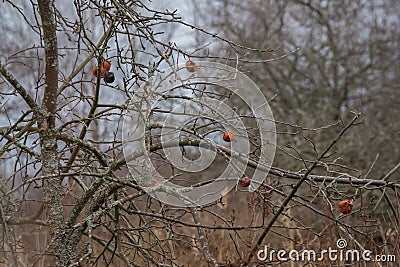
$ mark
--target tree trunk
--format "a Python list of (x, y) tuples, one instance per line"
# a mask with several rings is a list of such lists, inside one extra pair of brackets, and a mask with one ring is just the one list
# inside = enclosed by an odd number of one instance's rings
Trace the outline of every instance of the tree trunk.
[(67, 266), (70, 257), (69, 253), (65, 253), (64, 241), (66, 236), (64, 224), (62, 198), (61, 199), (62, 192), (58, 153), (55, 123), (55, 117), (57, 110), (58, 69), (58, 51), (56, 30), (56, 18), (55, 13), (54, 0), (39, 0), (38, 3), (42, 24), (46, 66), (45, 71), (45, 84), (43, 100), (43, 106), (34, 112), (38, 123), (41, 146), (42, 164), (42, 174), (46, 177), (43, 182), (44, 196), (44, 202), (46, 205), (46, 220), (48, 224), (51, 239), (48, 253), (55, 256), (56, 266)]

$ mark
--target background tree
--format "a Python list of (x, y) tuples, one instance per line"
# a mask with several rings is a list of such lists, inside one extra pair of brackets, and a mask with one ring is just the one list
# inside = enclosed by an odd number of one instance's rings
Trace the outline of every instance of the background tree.
[[(374, 254), (394, 254), (399, 260), (399, 124), (397, 119), (399, 72), (396, 62), (399, 58), (399, 19), (394, 2), (351, 1), (346, 3), (329, 1), (229, 1), (154, 3), (143, 1), (76, 1), (68, 3), (43, 0), (36, 2), (6, 1), (0, 5), (5, 18), (0, 26), (4, 37), (0, 60), (0, 183), (1, 263), (10, 266), (43, 266), (47, 264), (61, 266), (226, 266), (259, 263), (254, 253), (265, 244), (274, 249), (319, 249), (333, 246), (339, 237), (347, 238), (350, 248), (372, 250)], [(262, 88), (272, 107), (278, 132), (277, 154), (269, 176), (256, 192), (250, 194), (239, 182), (235, 189), (217, 202), (198, 208), (183, 208), (163, 204), (149, 196), (128, 171), (123, 151), (122, 126), (132, 99), (140, 97), (138, 88), (149, 83), (166, 67), (174, 67), (189, 60), (206, 60), (226, 63), (246, 73)], [(245, 173), (250, 177), (260, 156), (256, 119), (240, 99), (223, 88), (205, 84), (179, 87), (166, 93), (151, 113), (146, 130), (146, 149), (158, 171), (177, 184), (194, 185), (210, 183), (225, 168), (232, 152), (222, 140), (223, 119), (214, 120), (204, 117), (179, 125), (186, 115), (171, 110), (188, 100), (201, 110), (208, 105), (195, 103), (195, 97), (206, 96), (230, 105), (244, 122), (253, 150)], [(218, 154), (210, 167), (196, 174), (178, 170), (167, 158), (160, 137), (163, 120), (171, 114), (181, 129), (179, 146), (183, 155), (190, 160), (198, 158), (201, 141), (209, 141)], [(338, 201), (353, 198), (355, 206), (352, 214), (344, 216), (337, 208)], [(101, 70), (105, 61), (109, 62), (116, 79), (114, 83), (105, 83)], [(282, 264), (275, 257), (270, 264)], [(147, 102), (151, 92), (140, 99)]]

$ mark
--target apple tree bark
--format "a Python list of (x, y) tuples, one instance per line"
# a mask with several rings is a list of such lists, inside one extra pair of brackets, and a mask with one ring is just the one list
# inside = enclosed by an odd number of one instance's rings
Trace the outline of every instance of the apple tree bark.
[(43, 100), (42, 99), (43, 106), (37, 109), (35, 113), (38, 125), (41, 146), (42, 164), (42, 173), (47, 178), (43, 181), (44, 195), (44, 202), (46, 206), (46, 218), (49, 228), (51, 240), (50, 247), (50, 254), (54, 254), (57, 266), (64, 266), (68, 259), (68, 253), (63, 253), (63, 241), (65, 238), (65, 230), (63, 226), (63, 208), (61, 196), (62, 191), (57, 145), (55, 118), (57, 110), (57, 102), (58, 72), (59, 68), (58, 61), (58, 53), (56, 27), (56, 16), (54, 4), (54, 0), (38, 0), (39, 13), (42, 21), (43, 39), (45, 55), (45, 80)]

